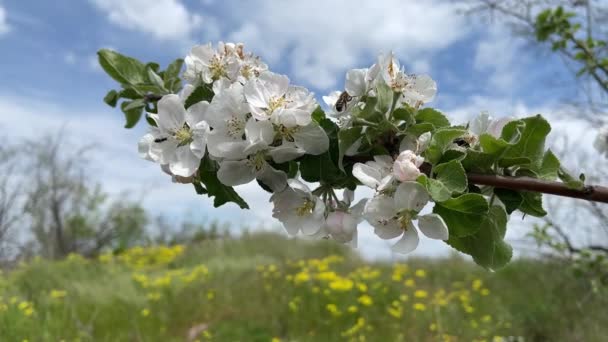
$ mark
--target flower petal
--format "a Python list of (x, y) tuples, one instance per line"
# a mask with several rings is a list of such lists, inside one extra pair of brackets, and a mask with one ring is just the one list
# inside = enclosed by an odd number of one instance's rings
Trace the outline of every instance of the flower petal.
[(410, 222), (402, 237), (390, 248), (394, 251), (398, 253), (405, 254), (409, 253), (415, 250), (419, 244), (419, 240), (418, 233), (416, 229), (411, 222)]
[(189, 146), (180, 146), (175, 151), (175, 159), (171, 162), (169, 164), (170, 171), (177, 176), (188, 177), (194, 174), (198, 168), (200, 163), (201, 159), (198, 157), (191, 151)]
[(256, 175), (257, 179), (266, 185), (274, 192), (279, 192), (285, 189), (287, 185), (287, 176), (285, 172), (274, 169), (270, 165), (266, 164)]
[(309, 154), (314, 155), (318, 155), (323, 153), (327, 151), (329, 147), (329, 139), (325, 131), (321, 127), (316, 124), (310, 124), (306, 126), (299, 127), (293, 135), (294, 141), (296, 145), (301, 148)]
[(182, 128), (185, 122), (186, 111), (182, 102), (179, 96), (175, 94), (170, 94), (162, 97), (157, 103), (158, 113), (158, 126), (161, 131), (168, 131), (172, 132)]
[(357, 179), (363, 184), (375, 190), (379, 184), (382, 177), (379, 170), (368, 165), (361, 163), (355, 163), (353, 167), (352, 174)]
[(281, 145), (273, 148), (269, 150), (269, 155), (272, 157), (273, 161), (279, 164), (289, 161), (293, 160), (305, 154), (307, 152), (302, 149), (295, 146), (295, 144), (287, 142), (285, 142)]
[(423, 215), (418, 217), (418, 226), (420, 230), (424, 233), (424, 235), (432, 239), (442, 240), (446, 240), (449, 238), (449, 234), (447, 226), (442, 217), (437, 214), (429, 214), (427, 215)]
[(397, 188), (394, 199), (397, 210), (410, 210), (418, 212), (427, 204), (430, 199), (428, 192), (422, 185), (416, 182), (402, 182)]
[(246, 184), (252, 181), (255, 177), (255, 172), (254, 168), (249, 165), (248, 160), (232, 161), (225, 161), (220, 162), (220, 166), (218, 171), (217, 176), (221, 183), (228, 186), (233, 186), (242, 184)]

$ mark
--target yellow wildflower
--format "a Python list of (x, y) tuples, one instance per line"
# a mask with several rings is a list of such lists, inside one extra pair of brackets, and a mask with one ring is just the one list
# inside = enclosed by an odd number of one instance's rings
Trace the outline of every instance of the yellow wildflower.
[(52, 299), (60, 299), (64, 298), (67, 294), (67, 292), (63, 290), (58, 290), (54, 289), (50, 291), (50, 294), (49, 294)]
[(146, 317), (150, 315), (150, 310), (146, 308), (141, 310), (141, 315), (144, 317)]
[(369, 295), (365, 295), (365, 294), (358, 298), (358, 302), (363, 305), (366, 306), (370, 306), (373, 304), (373, 300), (372, 299)]
[(426, 309), (426, 305), (422, 303), (415, 303), (413, 306), (414, 310), (421, 311), (425, 311)]
[(419, 269), (415, 271), (415, 275), (418, 277), (422, 278), (426, 277), (426, 271), (422, 269)]
[(426, 291), (422, 290), (416, 290), (414, 294), (414, 297), (419, 298), (425, 298), (429, 295), (428, 294)]
[(326, 307), (327, 311), (329, 311), (332, 315), (337, 316), (341, 315), (341, 313), (337, 306), (335, 304), (329, 303), (331, 304), (327, 304)]

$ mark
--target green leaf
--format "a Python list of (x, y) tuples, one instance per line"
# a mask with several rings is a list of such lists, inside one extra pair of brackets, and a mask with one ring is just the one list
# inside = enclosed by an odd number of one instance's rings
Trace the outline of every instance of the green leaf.
[(112, 107), (116, 107), (118, 99), (119, 99), (119, 93), (115, 90), (110, 90), (104, 98), (105, 99), (103, 99), (105, 103)]
[(414, 135), (419, 136), (424, 133), (433, 131), (434, 130), (434, 126), (432, 124), (428, 123), (421, 123), (419, 124), (415, 124), (408, 127), (407, 126), (406, 132)]
[(552, 181), (557, 180), (560, 167), (560, 163), (559, 159), (555, 156), (551, 150), (546, 151), (540, 168), (538, 171), (539, 178)]
[(343, 160), (345, 153), (352, 145), (356, 143), (356, 141), (362, 138), (362, 131), (363, 127), (359, 126), (360, 127), (353, 127), (346, 129), (340, 130), (338, 134), (339, 140), (339, 155), (338, 166), (340, 170), (344, 171)]
[(492, 167), (495, 161), (494, 156), (484, 152), (473, 150), (468, 150), (466, 156), (461, 162), (463, 166), (466, 171), (484, 173), (492, 173)]
[(571, 175), (565, 168), (561, 167), (560, 167), (558, 171), (558, 176), (566, 185), (568, 187), (572, 189), (578, 189), (580, 190), (584, 188), (584, 174), (581, 174), (578, 179)]
[(474, 234), (479, 230), (483, 216), (485, 216), (489, 208), (488, 203), (482, 195), (478, 194), (468, 193), (441, 203), (437, 203), (432, 211), (442, 216), (448, 227), (450, 236), (462, 237)]
[(450, 126), (450, 123), (446, 116), (440, 112), (432, 108), (425, 108), (418, 111), (415, 117), (417, 123), (428, 123), (432, 124), (436, 128), (441, 128)]
[(545, 140), (551, 129), (550, 125), (542, 116), (539, 115), (519, 120), (526, 124), (517, 142), (505, 152), (504, 157), (507, 158), (516, 158), (527, 157), (532, 161), (533, 167), (532, 169), (535, 170), (539, 168), (542, 160), (543, 159)]
[(443, 202), (450, 199), (453, 194), (465, 192), (469, 184), (468, 183), (465, 171), (460, 162), (453, 160), (452, 161), (438, 165), (433, 169), (436, 174), (436, 178), (428, 178), (423, 175), (420, 177), (419, 182), (424, 185), (435, 202)]
[(522, 202), (518, 209), (522, 212), (529, 215), (537, 217), (543, 217), (547, 215), (547, 212), (543, 209), (542, 202), (542, 194), (540, 193), (522, 191), (518, 193), (522, 196)]
[(176, 59), (175, 61), (170, 64), (164, 72), (163, 76), (164, 80), (169, 80), (173, 79), (178, 78), (182, 68), (184, 61), (183, 59)]
[(406, 106), (395, 109), (393, 112), (393, 118), (404, 121), (409, 125), (415, 123), (415, 109), (409, 106)]
[(98, 51), (98, 57), (100, 65), (108, 75), (121, 84), (133, 85), (137, 84), (146, 83), (147, 79), (146, 65), (135, 59), (121, 54), (117, 52), (107, 49), (102, 49)]
[(185, 102), (185, 108), (187, 109), (191, 106), (197, 103), (202, 101), (206, 101), (210, 102), (214, 95), (213, 91), (210, 85), (204, 85), (196, 87), (195, 89), (188, 97)]
[(219, 168), (216, 161), (211, 160), (207, 153), (202, 160), (199, 169), (198, 175), (202, 183), (205, 185), (207, 193), (209, 197), (214, 197), (214, 207), (219, 207), (229, 202), (232, 202), (236, 204), (242, 209), (249, 209), (248, 205), (238, 194), (234, 189), (221, 183), (217, 177), (217, 171)]
[(139, 100), (127, 101), (123, 101), (121, 104), (121, 108), (125, 116), (126, 122), (124, 128), (131, 128), (135, 126), (140, 119), (143, 113), (143, 110), (145, 106), (143, 99), (137, 99)]
[(523, 201), (522, 195), (518, 192), (513, 190), (498, 188), (494, 188), (493, 192), (500, 200), (505, 206), (507, 213), (510, 214), (519, 208)]
[(154, 85), (160, 89), (167, 90), (165, 89), (164, 88), (164, 82), (162, 78), (155, 72), (155, 70), (150, 67), (147, 68), (147, 73), (149, 81)]
[(313, 111), (312, 115), (312, 119), (316, 122), (319, 123), (324, 119), (326, 118), (326, 115), (322, 108), (320, 106), (316, 106), (318, 107)]
[(473, 257), (474, 261), (481, 266), (491, 270), (496, 270), (506, 265), (512, 259), (512, 247), (504, 241), (508, 218), (507, 214), (503, 208), (499, 206), (492, 206), (486, 215), (482, 218), (479, 230), (475, 234), (464, 237), (460, 237), (451, 235), (447, 243), (456, 249)]
[(434, 171), (437, 174), (436, 179), (442, 183), (451, 193), (461, 193), (465, 191), (468, 187), (468, 183), (465, 171), (462, 165), (459, 161), (453, 160), (452, 161), (435, 166)]
[(506, 150), (512, 146), (512, 145), (505, 141), (506, 140), (496, 138), (489, 134), (482, 134), (479, 138), (479, 142), (481, 147), (484, 152), (489, 154), (493, 156), (497, 159), (501, 157)]
[(433, 164), (437, 164), (440, 160), (443, 154), (449, 146), (453, 144), (454, 139), (458, 138), (466, 133), (466, 131), (462, 129), (444, 128), (446, 129), (440, 129), (435, 132), (432, 137), (429, 146), (425, 152), (426, 159)]
[(200, 182), (195, 181), (192, 183), (195, 189), (196, 193), (200, 195), (207, 194), (207, 190), (204, 188)]

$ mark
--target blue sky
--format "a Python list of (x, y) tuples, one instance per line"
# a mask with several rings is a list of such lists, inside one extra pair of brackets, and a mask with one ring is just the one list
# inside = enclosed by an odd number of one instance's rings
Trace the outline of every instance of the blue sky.
[[(506, 28), (498, 24), (484, 24), (460, 13), (460, 6), (451, 1), (405, 1), (393, 0), (373, 1), (283, 1), (265, 0), (237, 1), (189, 0), (66, 0), (44, 1), (0, 0), (0, 130), (11, 138), (34, 137), (65, 127), (71, 140), (79, 144), (95, 144), (98, 148), (93, 157), (99, 180), (111, 193), (129, 192), (152, 211), (176, 217), (187, 214), (195, 218), (203, 217), (258, 227), (272, 225), (267, 197), (253, 186), (238, 187), (252, 205), (252, 211), (241, 211), (232, 206), (214, 210), (208, 200), (195, 196), (190, 187), (173, 184), (153, 164), (137, 158), (136, 141), (146, 132), (143, 125), (133, 130), (124, 130), (122, 114), (101, 102), (105, 93), (117, 85), (97, 67), (95, 53), (99, 48), (109, 47), (145, 61), (155, 61), (164, 66), (175, 58), (184, 57), (192, 45), (213, 41), (240, 41), (266, 61), (272, 70), (289, 75), (293, 82), (311, 88), (320, 100), (322, 95), (343, 86), (345, 69), (371, 65), (378, 53), (394, 50), (409, 73), (428, 73), (437, 81), (439, 92), (433, 105), (445, 111), (455, 122), (464, 122), (485, 109), (497, 116), (523, 116), (539, 112), (557, 118), (568, 117), (555, 115), (562, 101), (577, 98), (577, 84), (560, 59), (545, 50), (530, 47), (524, 40), (512, 37)], [(380, 255), (385, 243), (373, 238), (367, 228), (361, 242), (369, 255)], [(557, 126), (579, 127), (573, 132), (583, 137), (585, 126), (579, 122), (561, 119)], [(426, 241), (430, 250), (445, 254), (449, 249)]]

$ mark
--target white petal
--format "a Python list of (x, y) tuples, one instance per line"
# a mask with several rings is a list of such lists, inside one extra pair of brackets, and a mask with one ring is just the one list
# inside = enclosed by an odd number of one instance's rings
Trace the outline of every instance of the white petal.
[(194, 174), (198, 168), (201, 160), (191, 151), (189, 146), (183, 146), (177, 148), (175, 152), (175, 160), (169, 163), (170, 170), (173, 174), (177, 176), (188, 177)]
[(163, 131), (170, 131), (172, 132), (183, 127), (185, 120), (186, 111), (182, 102), (178, 95), (172, 94), (163, 96), (157, 103), (158, 111), (158, 126)]
[(189, 126), (192, 127), (205, 120), (206, 120), (209, 106), (209, 102), (205, 101), (201, 101), (189, 107), (186, 113), (185, 119)]
[(409, 253), (413, 251), (417, 248), (419, 241), (418, 232), (410, 221), (406, 230), (400, 240), (399, 240), (390, 248), (395, 252), (403, 254)]
[(276, 170), (267, 164), (256, 174), (256, 178), (266, 185), (274, 192), (279, 192), (285, 189), (287, 185), (287, 175), (282, 171)]
[(354, 96), (361, 96), (366, 95), (367, 88), (365, 79), (368, 69), (352, 69), (348, 70), (346, 76), (345, 89), (349, 95)]
[(248, 160), (241, 160), (239, 161), (224, 161), (220, 162), (220, 167), (217, 173), (217, 176), (221, 183), (228, 186), (233, 186), (242, 184), (246, 184), (250, 182), (255, 179), (255, 172), (254, 168), (249, 165)]
[(245, 132), (249, 145), (245, 151), (248, 155), (256, 152), (262, 150), (266, 149), (273, 142), (274, 134), (274, 130), (272, 124), (268, 121), (257, 121), (252, 118), (246, 123)]
[(347, 188), (343, 190), (343, 202), (350, 206), (350, 204), (354, 199), (354, 191)]
[(291, 178), (287, 180), (289, 187), (293, 189), (298, 190), (304, 193), (311, 193), (311, 191), (309, 187), (306, 184), (299, 180), (295, 178)]
[(301, 148), (309, 154), (314, 155), (318, 155), (323, 153), (327, 151), (329, 147), (329, 139), (325, 131), (319, 126), (315, 124), (310, 124), (306, 126), (299, 127), (293, 135), (294, 141), (297, 146)]
[(434, 214), (430, 214), (426, 215), (418, 216), (418, 226), (421, 231), (428, 237), (433, 239), (442, 240), (446, 240), (449, 238), (449, 234), (447, 226), (441, 216)]
[(363, 221), (363, 214), (365, 206), (368, 200), (367, 198), (363, 198), (352, 207), (350, 209), (352, 216), (356, 219), (357, 223), (359, 223)]
[(377, 188), (382, 178), (382, 176), (379, 170), (368, 165), (361, 163), (355, 163), (352, 170), (352, 175), (356, 178), (363, 184), (373, 189)]
[(274, 162), (278, 163), (278, 164), (293, 160), (305, 154), (307, 152), (302, 149), (297, 147), (292, 143), (284, 142), (283, 144), (277, 147), (272, 148), (269, 150), (269, 154), (272, 158)]
[(420, 184), (416, 182), (405, 182), (400, 184), (397, 188), (394, 199), (397, 210), (412, 210), (418, 212), (427, 204), (430, 199), (429, 195), (426, 189)]
[(245, 150), (248, 145), (247, 141), (239, 140), (234, 140), (228, 137), (227, 138), (227, 133), (220, 130), (215, 130), (207, 135), (207, 148), (210, 154), (216, 157), (236, 160), (244, 159), (246, 156)]
[(279, 97), (285, 95), (288, 89), (289, 85), (289, 78), (286, 76), (267, 71), (263, 73), (259, 76), (259, 80), (263, 81), (265, 87), (272, 96)]
[(187, 98), (192, 94), (192, 92), (197, 88), (190, 84), (186, 84), (179, 94), (179, 96), (183, 103), (184, 102), (188, 99)]
[(469, 127), (468, 128), (470, 132), (476, 135), (480, 135), (486, 132), (489, 126), (491, 119), (488, 112), (484, 111), (483, 111), (474, 119), (469, 123)]
[(358, 151), (362, 143), (362, 138), (363, 137), (359, 138), (346, 150), (344, 154), (347, 156), (353, 156), (359, 153), (358, 152)]

